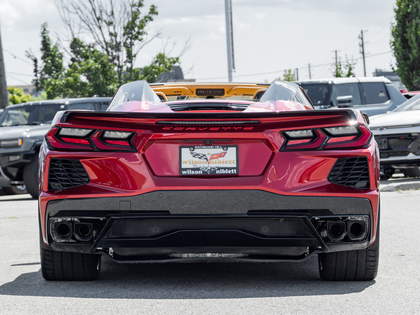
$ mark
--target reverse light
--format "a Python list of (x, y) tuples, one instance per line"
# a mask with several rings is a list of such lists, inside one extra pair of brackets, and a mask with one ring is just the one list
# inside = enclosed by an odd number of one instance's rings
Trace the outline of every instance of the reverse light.
[(359, 133), (359, 131), (357, 127), (353, 126), (342, 126), (340, 127), (334, 127), (324, 128), (324, 130), (328, 132), (330, 135), (335, 136), (339, 136), (358, 135)]
[(88, 135), (91, 131), (92, 133), (92, 129), (73, 128), (61, 128), (58, 135), (63, 136), (80, 137), (84, 137)]
[(104, 139), (126, 139), (130, 137), (133, 133), (131, 132), (112, 131), (105, 131), (103, 135)]
[(287, 131), (283, 132), (289, 137), (293, 139), (304, 139), (313, 138), (315, 134), (314, 133), (312, 129), (307, 129), (305, 130), (301, 130)]
[(23, 142), (23, 139), (21, 138), (17, 139), (9, 140), (1, 140), (0, 143), (0, 147), (3, 148), (16, 148), (22, 146)]

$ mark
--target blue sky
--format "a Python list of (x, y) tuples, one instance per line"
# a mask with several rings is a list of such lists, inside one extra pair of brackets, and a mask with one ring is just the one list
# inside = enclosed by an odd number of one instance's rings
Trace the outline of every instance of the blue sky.
[[(343, 61), (347, 56), (356, 60), (356, 76), (363, 76), (363, 64), (360, 58), (358, 36), (361, 30), (365, 30), (365, 41), (367, 76), (371, 75), (375, 68), (389, 70), (394, 61), (389, 44), (390, 40), (390, 30), (394, 15), (395, 0), (233, 0), (233, 21), (236, 71), (233, 75), (233, 80), (240, 82), (270, 82), (274, 79), (282, 76), (285, 69), (299, 68), (299, 79), (309, 79), (308, 64), (311, 64), (311, 78), (330, 78), (335, 49)], [(162, 35), (146, 46), (138, 56), (136, 66), (140, 67), (148, 64), (156, 53), (165, 50), (175, 56), (180, 53), (186, 41), (189, 41), (189, 48), (180, 59), (185, 78), (192, 78), (202, 82), (209, 81), (227, 81), (227, 67), (224, 4), (224, 0), (145, 0), (145, 7), (155, 4), (158, 8), (159, 14), (149, 26), (150, 35), (160, 29)], [(61, 37), (66, 33), (53, 0), (1, 0), (0, 5), (0, 19), (7, 79), (7, 85), (22, 85), (31, 81), (33, 69), (30, 60), (25, 57), (25, 51), (30, 48), (35, 54), (40, 55), (40, 42), (39, 32), (41, 23), (48, 22), (53, 37), (57, 34)]]

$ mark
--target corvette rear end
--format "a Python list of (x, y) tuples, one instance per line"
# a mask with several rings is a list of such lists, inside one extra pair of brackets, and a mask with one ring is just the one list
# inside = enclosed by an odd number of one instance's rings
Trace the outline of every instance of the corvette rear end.
[(62, 112), (57, 115), (45, 139), (40, 156), (40, 189), (39, 210), (41, 233), (41, 260), (43, 276), (48, 280), (93, 280), (99, 277), (101, 255), (120, 263), (222, 261), (270, 262), (301, 261), (319, 253), (320, 276), (327, 280), (373, 280), (377, 274), (379, 246), (379, 163), (377, 146), (363, 116), (357, 111), (350, 109), (315, 111), (303, 92), (295, 84), (276, 82), (263, 89), (264, 94), (258, 102), (255, 97), (262, 87), (247, 87), (252, 98), (239, 100), (223, 97), (231, 87), (214, 86), (191, 89), (194, 96), (201, 95), (207, 98), (192, 97), (172, 102), (161, 102), (163, 92), (145, 82), (133, 82), (121, 87), (106, 112)]

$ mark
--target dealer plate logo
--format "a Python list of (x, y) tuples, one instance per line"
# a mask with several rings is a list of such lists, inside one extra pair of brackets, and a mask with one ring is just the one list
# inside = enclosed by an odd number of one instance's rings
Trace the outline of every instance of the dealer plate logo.
[(225, 146), (180, 146), (180, 175), (194, 176), (199, 175), (239, 175), (238, 154), (238, 146), (234, 145), (227, 145)]

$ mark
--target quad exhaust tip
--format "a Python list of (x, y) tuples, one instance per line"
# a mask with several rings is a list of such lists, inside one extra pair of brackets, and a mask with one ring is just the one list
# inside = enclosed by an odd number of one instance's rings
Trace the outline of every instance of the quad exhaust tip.
[(327, 235), (330, 240), (337, 241), (344, 239), (346, 235), (346, 225), (344, 222), (340, 221), (328, 221), (327, 224)]
[(348, 220), (347, 223), (347, 231), (348, 237), (352, 240), (356, 241), (357, 240), (361, 240), (365, 238), (367, 233), (367, 226), (366, 221), (358, 220)]
[(321, 233), (322, 237), (328, 239), (332, 241), (340, 241), (346, 238), (346, 235), (350, 241), (357, 241), (365, 239), (368, 233), (368, 221), (361, 219), (356, 219), (350, 218), (343, 221), (326, 221), (326, 231), (324, 227)]
[(54, 241), (59, 242), (69, 242), (74, 241), (73, 237), (78, 241), (86, 242), (91, 240), (93, 236), (93, 223), (88, 223), (74, 222), (70, 220), (54, 220), (50, 226), (51, 228), (51, 235)]

